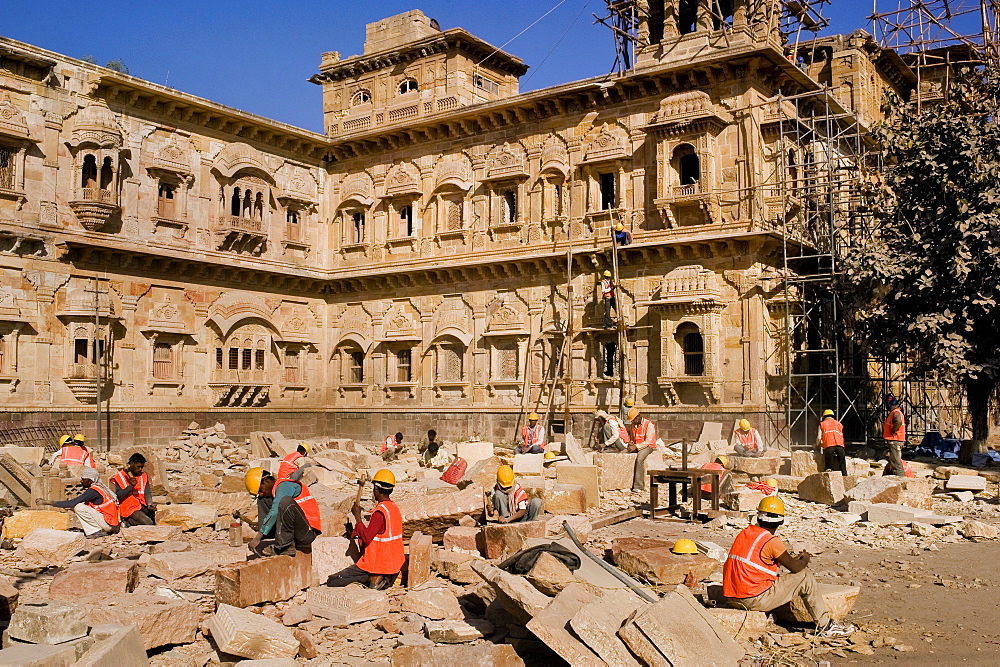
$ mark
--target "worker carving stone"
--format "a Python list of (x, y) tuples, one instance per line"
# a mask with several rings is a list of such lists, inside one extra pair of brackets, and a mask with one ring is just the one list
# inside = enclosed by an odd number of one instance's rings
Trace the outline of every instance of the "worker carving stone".
[[(293, 555), (297, 551), (310, 553), (312, 543), (322, 532), (319, 506), (304, 482), (288, 479), (279, 482), (262, 468), (256, 467), (248, 470), (244, 480), (247, 491), (253, 495), (272, 499), (268, 512), (258, 520), (257, 533), (248, 545), (253, 553), (260, 556)], [(262, 540), (272, 538), (275, 543), (262, 548)]]
[(745, 457), (761, 457), (766, 450), (766, 446), (758, 430), (752, 427), (751, 423), (746, 419), (740, 419), (738, 426), (733, 432), (734, 450), (738, 456)]
[(624, 428), (617, 419), (612, 417), (605, 410), (600, 410), (595, 413), (596, 424), (599, 429), (597, 442), (593, 448), (597, 451), (609, 451), (624, 452), (627, 448), (626, 442), (622, 437), (622, 432)]
[(529, 499), (527, 493), (515, 480), (513, 469), (509, 466), (501, 466), (497, 473), (497, 482), (490, 497), (490, 504), (494, 512), (499, 518), (493, 519), (499, 523), (509, 523), (523, 521), (533, 521), (542, 511), (542, 501), (537, 498)]

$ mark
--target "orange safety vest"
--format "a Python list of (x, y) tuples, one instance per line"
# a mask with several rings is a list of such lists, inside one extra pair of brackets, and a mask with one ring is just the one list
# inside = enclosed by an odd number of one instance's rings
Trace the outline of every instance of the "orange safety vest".
[[(897, 441), (906, 442), (906, 434), (905, 417), (899, 408), (893, 408), (887, 416), (883, 426), (883, 439), (891, 441)], [(901, 419), (901, 424), (898, 431), (894, 434), (893, 415), (898, 412)]]
[[(909, 478), (915, 478), (916, 476), (912, 468), (907, 461), (903, 460), (902, 462), (903, 472), (903, 476)], [(892, 463), (888, 461), (884, 469), (884, 472), (892, 471)], [(894, 470), (892, 473), (898, 475)]]
[(90, 451), (85, 447), (73, 445), (68, 445), (61, 448), (61, 461), (67, 465), (85, 465), (92, 468), (94, 467), (94, 462)]
[(298, 468), (297, 461), (304, 456), (297, 451), (294, 451), (283, 458), (280, 463), (277, 473), (276, 484), (288, 479), (290, 479), (291, 474), (295, 472)]
[(389, 447), (396, 447), (397, 445), (394, 435), (390, 435), (386, 437), (380, 450), (380, 454), (385, 453)]
[(602, 293), (604, 298), (609, 298), (614, 296), (614, 282), (610, 279), (605, 278), (601, 280), (601, 285)]
[(611, 416), (608, 420), (619, 432), (619, 438), (625, 443), (630, 443), (631, 441), (628, 431), (624, 423), (616, 417)]
[[(706, 470), (720, 470), (724, 471), (725, 467), (721, 464), (716, 462), (712, 462), (702, 466), (701, 469)], [(701, 491), (705, 493), (711, 493), (712, 487), (712, 483), (701, 484)], [(720, 490), (721, 488), (722, 475), (720, 476)]]
[(321, 527), (320, 510), (318, 504), (305, 484), (294, 480), (285, 480), (281, 483), (293, 483), (300, 486), (300, 491), (295, 500), (303, 512), (310, 527), (321, 533), (322, 531)]
[(356, 564), (360, 569), (371, 574), (384, 575), (397, 574), (401, 570), (405, 560), (405, 552), (403, 540), (402, 517), (397, 505), (391, 500), (384, 500), (377, 505), (373, 512), (381, 512), (385, 520), (385, 527), (365, 548), (364, 553)]
[(834, 446), (844, 446), (844, 441), (843, 426), (837, 419), (831, 418), (824, 419), (820, 422), (821, 438), (822, 448), (826, 448)]
[(522, 427), (522, 439), (524, 446), (526, 449), (540, 443), (543, 436), (543, 426), (540, 424), (536, 424), (535, 427), (530, 427), (526, 425)]
[[(119, 513), (121, 517), (125, 518), (129, 517), (146, 505), (145, 493), (148, 483), (148, 475), (142, 472), (136, 479), (136, 483), (130, 494), (124, 499), (120, 501), (119, 508)], [(127, 471), (122, 470), (112, 477), (112, 481), (121, 489), (129, 487)]]
[(779, 567), (776, 563), (770, 566), (763, 562), (760, 555), (763, 548), (775, 535), (758, 525), (750, 525), (741, 531), (735, 539), (724, 566), (723, 591), (725, 597), (739, 599), (755, 597), (769, 589), (777, 579)]
[(740, 443), (742, 445), (753, 450), (757, 449), (756, 439), (757, 431), (755, 428), (751, 427), (748, 431), (744, 432), (742, 429), (736, 429), (735, 432)]
[(634, 441), (636, 445), (646, 442), (648, 434), (652, 432), (652, 437), (649, 445), (652, 449), (656, 449), (656, 426), (649, 420), (641, 417), (639, 424), (633, 426)]
[(116, 497), (108, 492), (103, 487), (93, 484), (89, 488), (96, 490), (102, 496), (102, 500), (98, 505), (93, 502), (86, 502), (85, 504), (98, 510), (104, 518), (107, 524), (112, 527), (118, 526), (120, 522), (118, 504)]

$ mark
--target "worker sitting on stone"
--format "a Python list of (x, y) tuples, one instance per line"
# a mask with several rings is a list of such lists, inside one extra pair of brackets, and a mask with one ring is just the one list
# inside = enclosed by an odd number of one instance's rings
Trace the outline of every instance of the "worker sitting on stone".
[[(85, 444), (85, 436), (82, 434), (77, 434), (71, 438), (67, 435), (61, 436), (59, 440), (60, 449), (55, 458), (67, 466), (85, 466), (90, 468), (94, 468), (94, 461), (91, 453), (89, 449)], [(56, 463), (55, 459), (52, 463)]]
[(385, 461), (391, 461), (396, 459), (403, 448), (402, 442), (403, 438), (402, 432), (398, 432), (393, 435), (387, 435), (380, 450), (380, 454)]
[(129, 458), (127, 467), (121, 470), (110, 479), (111, 487), (119, 503), (119, 512), (121, 519), (121, 523), (127, 527), (139, 525), (151, 525), (155, 524), (154, 514), (155, 506), (152, 502), (152, 491), (148, 475), (143, 471), (147, 461), (141, 453), (135, 452)]
[(449, 451), (436, 440), (436, 432), (432, 430), (428, 432), (428, 441), (422, 452), (419, 462), (421, 466), (429, 468), (434, 468), (442, 471), (449, 466), (453, 459)]
[(527, 425), (523, 426), (521, 432), (522, 441), (518, 448), (517, 453), (527, 453), (538, 454), (544, 452), (545, 442), (545, 429), (542, 425), (538, 423), (539, 415), (535, 412), (530, 412), (527, 417), (528, 421)]
[(390, 498), (395, 485), (395, 476), (389, 469), (381, 469), (373, 476), (373, 497), (377, 503), (366, 525), (363, 519), (360, 503), (355, 502), (351, 510), (355, 520), (355, 524), (351, 537), (361, 541), (363, 552), (356, 567), (368, 575), (367, 587), (379, 590), (390, 587), (401, 570), (405, 560), (405, 551), (403, 537), (403, 522), (399, 508)]
[[(253, 553), (265, 556), (294, 555), (297, 550), (309, 554), (313, 542), (322, 532), (319, 506), (304, 483), (290, 479), (279, 482), (262, 468), (256, 467), (248, 470), (245, 476), (245, 488), (253, 495), (272, 499), (269, 511), (258, 521), (257, 533), (248, 546)], [(273, 538), (274, 544), (261, 548), (262, 540)]]
[(497, 472), (497, 482), (489, 499), (494, 514), (499, 515), (495, 520), (500, 523), (508, 523), (524, 521), (533, 521), (542, 511), (542, 501), (537, 498), (529, 499), (526, 491), (516, 482), (513, 470), (510, 466), (501, 466)]
[(733, 444), (736, 454), (741, 457), (761, 457), (766, 450), (766, 447), (758, 430), (752, 427), (750, 422), (746, 419), (740, 419), (737, 427), (733, 433)]
[(622, 223), (617, 223), (614, 228), (614, 235), (616, 246), (626, 246), (631, 244), (633, 239), (630, 231), (626, 230)]
[(597, 451), (609, 451), (624, 452), (627, 448), (626, 439), (622, 437), (622, 433), (623, 427), (620, 427), (617, 419), (613, 418), (604, 410), (600, 410), (595, 413), (595, 419), (599, 430), (597, 442), (593, 448)]
[[(729, 462), (728, 456), (723, 455), (719, 455), (711, 462), (700, 467), (704, 470), (713, 470), (724, 471), (720, 476), (718, 488), (720, 495), (732, 491), (731, 473), (727, 470)], [(712, 488), (712, 483), (705, 483), (701, 485), (702, 494), (711, 494)]]
[(86, 537), (92, 539), (120, 532), (120, 521), (118, 503), (114, 493), (100, 481), (100, 475), (96, 469), (89, 467), (84, 467), (81, 472), (81, 485), (84, 491), (74, 499), (61, 501), (38, 500), (36, 504), (65, 508), (72, 508), (79, 519)]
[[(788, 552), (782, 540), (774, 534), (784, 521), (786, 510), (783, 502), (778, 497), (764, 497), (758, 505), (757, 523), (749, 525), (738, 534), (731, 548), (723, 569), (723, 591), (728, 603), (735, 608), (753, 611), (768, 612), (801, 597), (816, 622), (816, 627), (820, 637), (828, 638), (848, 636), (855, 630), (855, 626), (834, 622), (829, 614), (812, 572), (807, 568), (811, 555), (805, 551), (793, 556)], [(790, 573), (779, 576), (779, 566), (785, 567)]]
[(281, 460), (276, 477), (276, 484), (287, 479), (294, 479), (298, 480), (301, 476), (301, 471), (298, 476), (292, 476), (298, 471), (303, 470), (310, 465), (302, 461), (303, 457), (309, 456), (311, 452), (311, 448), (308, 443), (302, 442), (296, 449), (287, 455)]
[(628, 420), (632, 423), (633, 433), (632, 443), (628, 445), (628, 451), (637, 453), (634, 470), (632, 491), (645, 491), (645, 460), (656, 448), (656, 429), (655, 424), (641, 415), (639, 409), (633, 407), (627, 414)]

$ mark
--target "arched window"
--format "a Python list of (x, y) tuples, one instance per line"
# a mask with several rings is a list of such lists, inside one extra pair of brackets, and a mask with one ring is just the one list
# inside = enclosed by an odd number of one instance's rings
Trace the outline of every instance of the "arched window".
[(697, 184), (700, 180), (701, 175), (700, 166), (700, 160), (698, 155), (694, 148), (689, 144), (682, 144), (674, 150), (672, 162), (673, 167), (677, 175), (678, 181), (680, 186)]
[(239, 187), (235, 187), (231, 199), (231, 208), (230, 213), (234, 216), (239, 216), (241, 209), (241, 192)]
[(351, 106), (358, 106), (371, 103), (372, 102), (370, 91), (362, 89), (356, 92), (352, 98)]
[(697, 325), (690, 323), (683, 323), (677, 329), (675, 337), (681, 348), (684, 375), (699, 376), (704, 375), (704, 343), (702, 335)]
[(84, 157), (81, 175), (81, 187), (86, 188), (93, 188), (97, 187), (97, 173), (96, 156), (89, 154)]
[(408, 93), (415, 92), (418, 90), (418, 84), (416, 80), (411, 78), (408, 78), (399, 84), (399, 94), (404, 95)]
[(264, 202), (262, 193), (258, 192), (255, 197), (253, 215), (253, 219), (258, 220), (263, 220), (263, 214)]
[(699, 0), (679, 0), (677, 12), (677, 26), (679, 34), (683, 35), (695, 32), (697, 30), (698, 8)]
[(435, 364), (435, 382), (440, 383), (453, 383), (462, 382), (464, 378), (464, 345), (459, 341), (449, 337), (435, 344), (436, 357)]
[(100, 175), (100, 189), (105, 190), (110, 190), (113, 179), (113, 171), (112, 162), (110, 157), (105, 157), (102, 164)]

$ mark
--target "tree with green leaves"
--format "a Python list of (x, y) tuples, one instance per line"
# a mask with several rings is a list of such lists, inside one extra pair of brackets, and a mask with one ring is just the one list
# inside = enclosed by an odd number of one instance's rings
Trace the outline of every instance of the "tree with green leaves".
[(872, 224), (870, 236), (853, 243), (842, 264), (842, 288), (856, 332), (869, 353), (892, 359), (909, 359), (913, 376), (962, 388), (967, 399), (974, 440), (984, 441), (989, 433), (989, 413), (1000, 379), (1000, 138), (1000, 71), (964, 71), (950, 84), (945, 101), (932, 104), (889, 100), (885, 106), (885, 120), (874, 128), (872, 137), (886, 165), (864, 196)]

